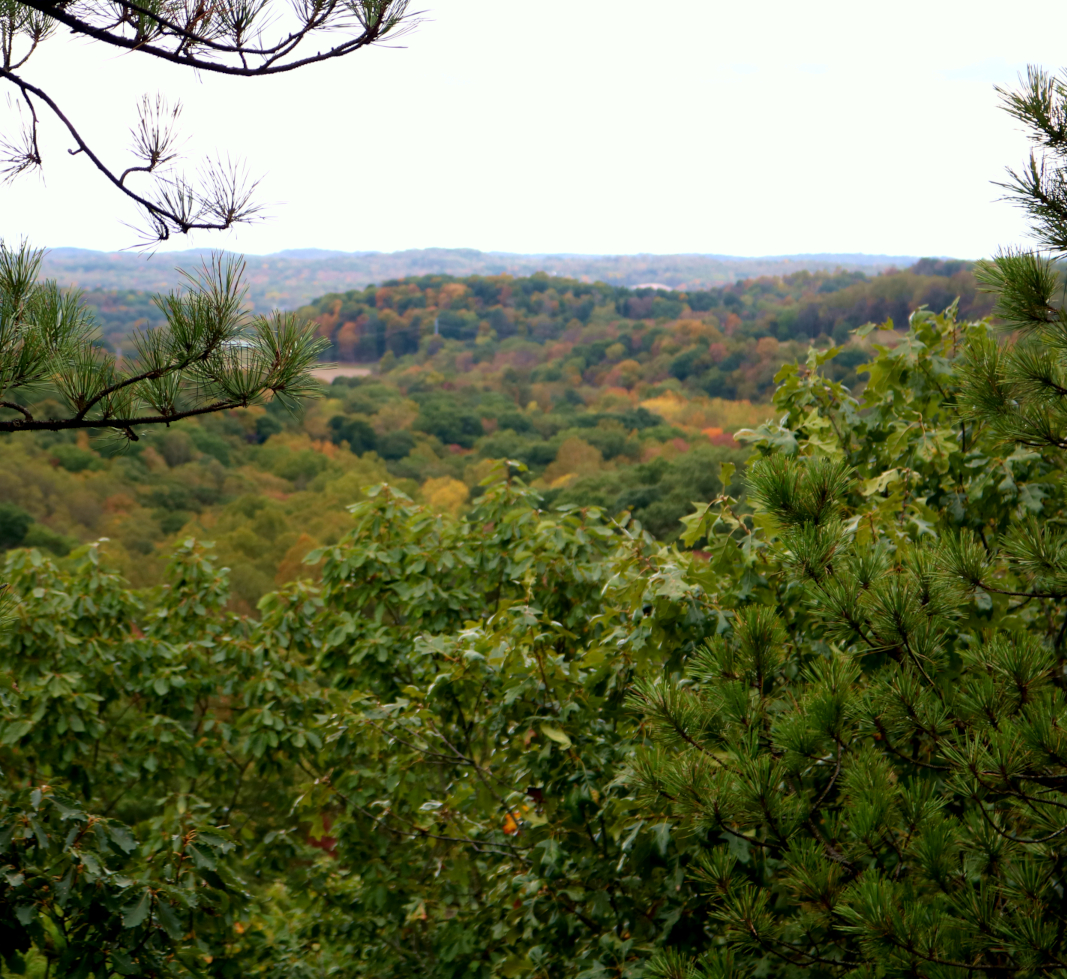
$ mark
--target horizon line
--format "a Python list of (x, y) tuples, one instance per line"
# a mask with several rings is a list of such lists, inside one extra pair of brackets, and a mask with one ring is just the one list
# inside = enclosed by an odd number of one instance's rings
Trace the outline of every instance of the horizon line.
[(254, 253), (225, 248), (193, 248), (162, 251), (140, 251), (133, 249), (98, 249), (62, 245), (43, 248), (46, 253), (75, 252), (149, 260), (160, 256), (221, 252), (255, 258), (268, 258), (277, 257), (309, 261), (320, 260), (331, 257), (356, 257), (391, 256), (422, 252), (446, 252), (518, 258), (601, 259), (634, 258), (699, 258), (717, 260), (750, 261), (827, 260), (902, 260), (915, 261), (923, 259), (975, 261), (973, 259), (947, 255), (899, 254), (861, 252), (812, 252), (760, 255), (737, 255), (724, 253), (683, 251), (675, 252), (533, 252), (487, 251), (470, 247), (431, 246), (420, 248), (407, 248), (388, 251), (374, 249), (352, 251), (312, 247), (282, 249), (274, 252)]

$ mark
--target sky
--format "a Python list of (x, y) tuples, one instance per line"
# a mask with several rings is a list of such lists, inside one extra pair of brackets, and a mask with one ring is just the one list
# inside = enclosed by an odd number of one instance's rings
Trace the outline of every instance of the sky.
[[(243, 158), (258, 177), (269, 218), (240, 230), (182, 237), (166, 247), (224, 247), (254, 255), (292, 248), (387, 251), (435, 246), (529, 253), (701, 253), (749, 256), (836, 253), (980, 257), (1025, 240), (1025, 220), (992, 183), (1026, 158), (1026, 137), (999, 107), (994, 85), (1012, 86), (1028, 62), (1056, 69), (1067, 61), (1067, 5), (1024, 0), (1009, 17), (1002, 2), (935, 0), (894, 3), (679, 0), (573, 0), (561, 5), (514, 0), (425, 0), (422, 23), (398, 44), (266, 80), (203, 76), (59, 32), (22, 69), (27, 79), (46, 88), (115, 167), (128, 166), (128, 131), (141, 93), (181, 98), (190, 169), (204, 153)], [(67, 154), (68, 140), (51, 119), (43, 118), (44, 173), (0, 186), (0, 236), (41, 245), (116, 250), (137, 243), (127, 223), (138, 218), (85, 159)]]

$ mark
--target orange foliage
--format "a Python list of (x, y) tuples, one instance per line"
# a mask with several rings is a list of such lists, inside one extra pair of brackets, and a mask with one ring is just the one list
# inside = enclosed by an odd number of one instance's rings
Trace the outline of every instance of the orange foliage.
[(106, 512), (113, 513), (125, 513), (135, 506), (135, 502), (129, 495), (120, 492), (107, 497), (104, 502), (104, 508)]
[(732, 433), (724, 431), (721, 427), (709, 427), (702, 430), (704, 435), (708, 437), (709, 441), (714, 445), (723, 446), (734, 446), (737, 444), (734, 439)]
[(722, 334), (715, 325), (709, 322), (690, 319), (682, 319), (675, 323), (673, 331), (675, 335), (682, 338), (690, 343), (694, 343), (703, 340), (722, 340)]
[(629, 390), (642, 379), (642, 365), (634, 359), (626, 359), (617, 364), (605, 377), (605, 383), (615, 386), (620, 386)]
[(442, 308), (448, 307), (456, 300), (465, 297), (468, 291), (466, 285), (459, 283), (445, 283), (439, 290), (436, 305)]
[[(505, 814), (505, 818), (503, 822), (503, 832), (508, 835), (517, 835), (520, 830), (519, 824), (515, 818), (513, 810), (508, 810)], [(523, 813), (529, 813), (529, 806), (525, 805), (520, 805), (519, 810)]]
[(335, 340), (340, 360), (350, 360), (354, 359), (355, 350), (360, 337), (360, 326), (355, 322), (346, 322), (337, 333)]
[(317, 546), (317, 542), (306, 533), (302, 533), (298, 539), (288, 550), (279, 564), (275, 577), (275, 583), (281, 585), (299, 578), (306, 577), (311, 573), (303, 561), (307, 554)]
[(318, 335), (329, 339), (332, 335), (339, 319), (339, 315), (342, 302), (339, 298), (333, 302), (331, 312), (321, 314), (313, 320), (318, 324), (316, 331)]

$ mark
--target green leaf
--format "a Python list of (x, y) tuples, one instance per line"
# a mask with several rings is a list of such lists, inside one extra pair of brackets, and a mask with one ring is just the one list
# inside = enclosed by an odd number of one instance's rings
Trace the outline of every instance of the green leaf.
[(148, 890), (144, 890), (135, 901), (123, 908), (123, 927), (129, 929), (140, 925), (147, 919), (151, 904), (151, 896)]
[(125, 853), (130, 854), (137, 848), (138, 844), (127, 827), (119, 823), (113, 822), (107, 823), (107, 832), (114, 844)]
[(655, 846), (661, 857), (666, 857), (671, 835), (671, 824), (666, 822), (655, 824), (650, 827)]
[(889, 485), (901, 479), (899, 468), (891, 468), (872, 478), (864, 481), (862, 492), (863, 496), (868, 497), (883, 492)]
[(217, 865), (215, 857), (207, 847), (198, 846), (191, 842), (188, 847), (188, 851), (192, 858), (194, 866), (198, 869), (203, 870), (215, 870)]
[(33, 727), (32, 722), (27, 720), (18, 721), (12, 722), (5, 726), (3, 735), (0, 739), (0, 743), (5, 744), (13, 744), (22, 739)]
[(69, 897), (73, 881), (75, 868), (72, 865), (67, 872), (55, 887), (55, 890), (58, 904), (61, 908), (65, 905)]
[(133, 976), (142, 974), (142, 968), (125, 952), (114, 948), (110, 953), (111, 968), (121, 975), (129, 975)]
[(156, 905), (156, 912), (160, 922), (167, 933), (174, 940), (181, 939), (186, 932), (175, 910), (167, 901), (160, 899)]
[(63, 820), (74, 819), (85, 819), (85, 812), (76, 803), (57, 795), (53, 795), (49, 797), (50, 803), (57, 809), (60, 815)]

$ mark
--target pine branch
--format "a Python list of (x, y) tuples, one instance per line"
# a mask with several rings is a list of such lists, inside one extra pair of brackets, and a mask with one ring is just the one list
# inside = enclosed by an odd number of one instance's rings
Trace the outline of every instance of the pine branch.
[(32, 423), (34, 419), (31, 413), (24, 407), (14, 402), (0, 401), (0, 408), (5, 408), (17, 411), (21, 413), (25, 417), (26, 421)]
[[(326, 4), (323, 13), (309, 19), (299, 31), (291, 33), (274, 45), (260, 48), (239, 44), (223, 45), (198, 32), (191, 31), (156, 13), (126, 0), (116, 0), (116, 6), (144, 17), (172, 34), (180, 42), (173, 50), (151, 42), (140, 36), (129, 37), (92, 23), (71, 13), (69, 6), (46, 3), (41, 0), (19, 0), (27, 6), (66, 26), (73, 32), (123, 50), (145, 54), (187, 68), (240, 77), (259, 77), (286, 72), (349, 55), (381, 40), (386, 34), (395, 33), (400, 22), (406, 20), (413, 26), (406, 12), (406, 0), (381, 0), (377, 3), (361, 5), (372, 9), (374, 15), (363, 25), (363, 31), (357, 36), (321, 52), (287, 61), (283, 60), (314, 32), (329, 28), (335, 12), (343, 8), (334, 0)], [(194, 55), (191, 50), (195, 47), (246, 58), (259, 57), (265, 59), (261, 65), (229, 64)]]
[(248, 407), (248, 401), (221, 401), (200, 407), (165, 415), (152, 415), (121, 418), (83, 419), (76, 418), (41, 420), (30, 422), (24, 420), (0, 421), (0, 432), (37, 431), (53, 431), (110, 428), (125, 432), (130, 439), (136, 441), (135, 427), (154, 425), (168, 425), (186, 418), (238, 408)]
[(122, 176), (110, 169), (92, 149), (60, 107), (46, 92), (5, 68), (0, 68), (0, 78), (5, 79), (17, 87), (27, 98), (31, 93), (43, 102), (63, 125), (79, 147), (70, 154), (84, 153), (116, 189), (143, 209), (156, 226), (156, 236), (159, 241), (168, 240), (172, 229), (184, 233), (196, 230), (227, 230), (235, 224), (249, 220), (255, 212), (240, 208), (228, 214), (223, 211), (220, 220), (204, 220), (147, 198), (126, 186)]

